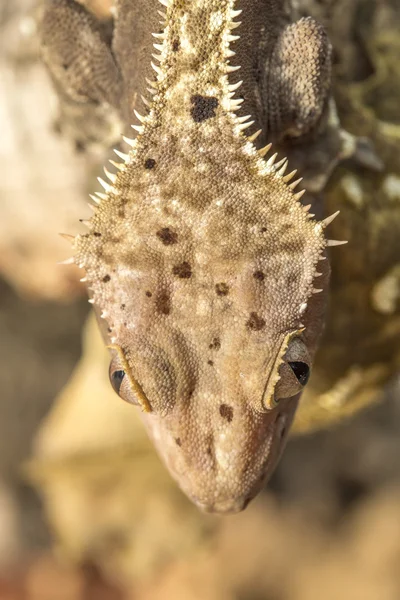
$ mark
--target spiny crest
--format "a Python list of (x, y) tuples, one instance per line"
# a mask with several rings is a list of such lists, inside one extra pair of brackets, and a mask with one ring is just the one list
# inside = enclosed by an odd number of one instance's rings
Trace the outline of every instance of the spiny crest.
[[(257, 151), (254, 142), (260, 134), (261, 129), (246, 138), (244, 131), (254, 123), (250, 115), (237, 117), (236, 112), (240, 109), (243, 99), (234, 97), (243, 82), (229, 83), (228, 75), (236, 71), (241, 67), (231, 65), (229, 61), (235, 54), (230, 45), (239, 39), (239, 35), (233, 35), (232, 31), (240, 26), (240, 22), (235, 21), (242, 11), (233, 9), (234, 0), (229, 0), (222, 4), (220, 13), (223, 17), (224, 23), (221, 29), (221, 45), (224, 58), (221, 62), (219, 84), (222, 96), (220, 104), (232, 126), (232, 130), (235, 136), (242, 140), (242, 150), (245, 155), (253, 158), (260, 176), (273, 176), (280, 180), (293, 195), (293, 201), (298, 203), (306, 190), (294, 191), (302, 178), (293, 181), (296, 171), (285, 174), (288, 163), (286, 157), (277, 162), (277, 152), (266, 159), (271, 147), (271, 143)], [(105, 174), (110, 183), (99, 177), (98, 180), (105, 193), (97, 192), (91, 197), (96, 206), (94, 211), (104, 202), (112, 202), (112, 197), (120, 194), (118, 183), (120, 175), (127, 169), (136, 165), (137, 150), (142, 138), (146, 136), (147, 128), (152, 128), (159, 117), (160, 107), (165, 100), (168, 90), (168, 74), (167, 63), (173, 53), (176, 40), (171, 39), (170, 30), (177, 9), (183, 4), (174, 0), (159, 0), (166, 9), (166, 13), (160, 12), (163, 32), (153, 34), (157, 41), (154, 45), (157, 54), (152, 58), (160, 64), (151, 63), (156, 75), (156, 81), (148, 80), (149, 92), (152, 97), (150, 101), (142, 97), (143, 102), (147, 109), (147, 113), (144, 117), (134, 109), (134, 113), (140, 124), (131, 126), (138, 135), (133, 139), (123, 136), (123, 139), (131, 148), (128, 154), (117, 149), (113, 150), (123, 163), (109, 161), (118, 170), (116, 174), (104, 169)], [(331, 223), (338, 212), (323, 221), (315, 223), (315, 231), (317, 235)], [(327, 240), (324, 246), (336, 246), (347, 242)], [(310, 204), (303, 209), (309, 218), (314, 217), (309, 212)], [(80, 235), (73, 239), (73, 246), (76, 250)], [(76, 259), (69, 259), (62, 264), (73, 264)], [(84, 225), (91, 229), (91, 221), (84, 221)], [(322, 290), (314, 289), (314, 294)], [(78, 266), (85, 267), (81, 261)], [(102, 317), (106, 318), (103, 310)]]

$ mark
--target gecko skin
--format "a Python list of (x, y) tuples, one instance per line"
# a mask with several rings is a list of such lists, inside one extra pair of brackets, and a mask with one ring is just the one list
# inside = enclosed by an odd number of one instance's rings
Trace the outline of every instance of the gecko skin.
[[(280, 2), (219, 0), (164, 0), (162, 23), (155, 32), (157, 57), (153, 58), (155, 75), (148, 98), (141, 105), (132, 91), (132, 64), (140, 69), (132, 41), (120, 42), (131, 27), (130, 39), (140, 38), (140, 60), (151, 36), (133, 28), (141, 11), (154, 24), (155, 3), (117, 2), (113, 46), (107, 59), (112, 68), (104, 86), (94, 85), (103, 64), (79, 60), (78, 48), (92, 41), (99, 54), (107, 52), (107, 45), (82, 7), (68, 0), (50, 1), (44, 18), (43, 35), (46, 61), (59, 87), (80, 89), (80, 98), (98, 102), (111, 88), (109, 106), (116, 106), (116, 84), (122, 99), (118, 110), (126, 121), (135, 119), (136, 136), (114, 174), (106, 172), (110, 182), (101, 181), (105, 191), (93, 197), (96, 204), (87, 234), (73, 238), (74, 262), (84, 269), (92, 301), (106, 323), (112, 356), (109, 379), (121, 398), (139, 406), (147, 429), (168, 468), (186, 494), (203, 510), (224, 513), (241, 511), (268, 480), (282, 452), (303, 387), (307, 382), (323, 321), (329, 271), (325, 248), (340, 243), (327, 241), (323, 232), (333, 217), (317, 222), (302, 203), (293, 173), (286, 174), (287, 162), (255, 146), (256, 126), (263, 126), (270, 138), (307, 135), (322, 121), (329, 89), (329, 44), (322, 30), (311, 18), (291, 23)], [(69, 20), (75, 36), (85, 32), (74, 46), (77, 59), (69, 67), (67, 87), (61, 66), (69, 47), (54, 33)], [(256, 121), (254, 125), (241, 106), (241, 89)], [(130, 116), (133, 106), (142, 107), (143, 115)], [(239, 65), (244, 82), (242, 88), (236, 72)], [(89, 80), (90, 94), (83, 89)]]

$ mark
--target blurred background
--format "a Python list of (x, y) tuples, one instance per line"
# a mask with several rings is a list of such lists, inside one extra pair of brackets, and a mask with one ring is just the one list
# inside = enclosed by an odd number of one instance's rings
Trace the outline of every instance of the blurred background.
[[(0, 581), (0, 600), (154, 600), (169, 598), (191, 600), (303, 600), (326, 599), (398, 600), (400, 591), (400, 387), (397, 375), (400, 363), (400, 254), (392, 251), (400, 237), (400, 8), (398, 0), (297, 0), (299, 13), (312, 14), (326, 24), (335, 49), (334, 91), (341, 121), (349, 132), (371, 138), (384, 165), (379, 173), (344, 163), (337, 168), (327, 187), (329, 214), (339, 207), (358, 232), (357, 247), (338, 255), (341, 262), (334, 266), (330, 325), (323, 341), (320, 360), (296, 427), (308, 435), (294, 435), (269, 486), (242, 514), (222, 518), (199, 513), (177, 489), (148, 443), (134, 409), (118, 400), (108, 383), (108, 361), (75, 266), (59, 266), (55, 263), (68, 257), (69, 247), (56, 232), (78, 233), (78, 219), (90, 216), (86, 200), (109, 150), (94, 146), (89, 151), (61, 135), (57, 100), (40, 58), (37, 29), (42, 3), (37, 0), (0, 0)], [(111, 0), (86, 1), (100, 18), (108, 19)], [(361, 313), (364, 321), (355, 332), (350, 326)], [(365, 293), (370, 300), (364, 311), (358, 304)], [(310, 417), (310, 407), (319, 406), (318, 419)], [(336, 426), (314, 430), (330, 421)], [(381, 234), (385, 229), (390, 221), (390, 236)]]

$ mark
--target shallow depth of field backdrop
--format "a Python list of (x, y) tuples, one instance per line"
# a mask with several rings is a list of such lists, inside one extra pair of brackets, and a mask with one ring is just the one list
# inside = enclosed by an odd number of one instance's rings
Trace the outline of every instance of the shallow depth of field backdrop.
[[(76, 267), (59, 267), (55, 262), (68, 257), (69, 247), (56, 232), (79, 232), (78, 218), (88, 218), (87, 197), (106, 155), (99, 148), (87, 154), (58, 134), (56, 98), (39, 56), (36, 23), (42, 2), (33, 0), (0, 0), (0, 547), (0, 600), (166, 599), (204, 600), (334, 600), (338, 599), (393, 600), (400, 598), (400, 387), (394, 377), (380, 401), (334, 429), (292, 439), (269, 487), (240, 515), (222, 518), (200, 514), (181, 494), (160, 463), (141, 428), (135, 409), (120, 402), (108, 384), (108, 358), (101, 342)], [(380, 178), (392, 203), (400, 203), (400, 6), (397, 0), (299, 0), (298, 4), (327, 24), (334, 46), (338, 109), (347, 129), (373, 137), (379, 128), (378, 143), (390, 157)], [(366, 173), (341, 167), (334, 176), (330, 194), (354, 205), (362, 203)], [(397, 317), (392, 322), (399, 332), (399, 287), (387, 301)], [(112, 0), (86, 1), (106, 16)]]

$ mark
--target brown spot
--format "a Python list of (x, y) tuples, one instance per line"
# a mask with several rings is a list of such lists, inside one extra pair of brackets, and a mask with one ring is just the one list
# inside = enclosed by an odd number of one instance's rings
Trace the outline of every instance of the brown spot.
[(229, 287), (226, 283), (222, 282), (215, 285), (215, 289), (218, 296), (224, 296), (228, 295), (229, 291)]
[(166, 245), (171, 245), (177, 243), (178, 238), (177, 234), (168, 227), (163, 228), (156, 232), (156, 234), (161, 241)]
[(281, 234), (283, 234), (289, 231), (294, 229), (294, 225), (291, 223), (284, 223), (281, 227)]
[(215, 444), (213, 435), (211, 434), (206, 437), (205, 442), (207, 446), (206, 451), (207, 455), (212, 459), (213, 468), (215, 464), (215, 453), (214, 446)]
[(221, 346), (221, 343), (219, 338), (215, 337), (209, 346), (209, 349), (219, 350)]
[(229, 293), (229, 286), (225, 283), (217, 283), (215, 286), (215, 290), (217, 294), (217, 296), (227, 296)]
[(180, 44), (179, 40), (175, 39), (177, 40), (173, 40), (172, 45), (172, 49), (175, 53), (176, 52), (179, 50)]
[(219, 103), (217, 98), (198, 95), (193, 95), (191, 98), (191, 102), (193, 106), (191, 110), (191, 115), (194, 121), (198, 123), (202, 122), (210, 118), (215, 117), (215, 109), (217, 108)]
[(78, 139), (75, 143), (75, 150), (77, 153), (81, 153), (85, 151), (86, 149), (86, 147), (83, 141), (79, 140)]
[(233, 408), (230, 406), (226, 404), (221, 404), (219, 408), (219, 410), (221, 417), (225, 419), (229, 422), (231, 422), (233, 418)]
[(262, 232), (260, 233), (265, 233), (267, 230), (268, 229), (264, 226), (265, 227), (261, 227), (260, 231)]
[(126, 306), (125, 304), (121, 304), (121, 309), (124, 310)]
[(181, 440), (178, 436), (176, 439), (175, 437), (175, 441), (178, 446), (181, 447), (182, 443), (181, 444)]
[(109, 276), (108, 274), (104, 276), (102, 280), (104, 282), (102, 283), (106, 283), (109, 282), (111, 278), (110, 275)]
[(252, 312), (246, 324), (249, 329), (256, 331), (263, 329), (266, 323), (265, 320), (258, 315), (254, 312)]
[(208, 365), (213, 366), (214, 366), (214, 362), (211, 360), (206, 361), (208, 362)]
[(108, 333), (111, 333), (112, 331), (112, 330), (109, 326), (107, 329)]
[(172, 270), (173, 274), (179, 277), (184, 279), (186, 278), (190, 278), (192, 275), (191, 267), (189, 263), (185, 261), (175, 266), (174, 266)]
[(167, 292), (163, 291), (158, 296), (156, 302), (156, 306), (159, 312), (165, 315), (169, 315), (171, 310), (171, 305), (170, 296)]
[(125, 216), (125, 210), (122, 208), (121, 207), (118, 211), (118, 215), (120, 218), (124, 218)]
[(297, 273), (293, 272), (288, 275), (286, 279), (286, 283), (288, 287), (292, 287), (299, 284), (299, 277)]
[(145, 293), (147, 297), (152, 297), (152, 293), (150, 291), (146, 291)]
[(153, 159), (151, 158), (147, 158), (144, 164), (145, 169), (152, 169), (155, 167), (156, 163), (157, 162)]
[(99, 232), (93, 232), (93, 235), (96, 237), (101, 237), (101, 233)]
[(264, 281), (265, 277), (265, 274), (260, 270), (258, 270), (254, 272), (253, 275), (254, 278), (259, 281)]

